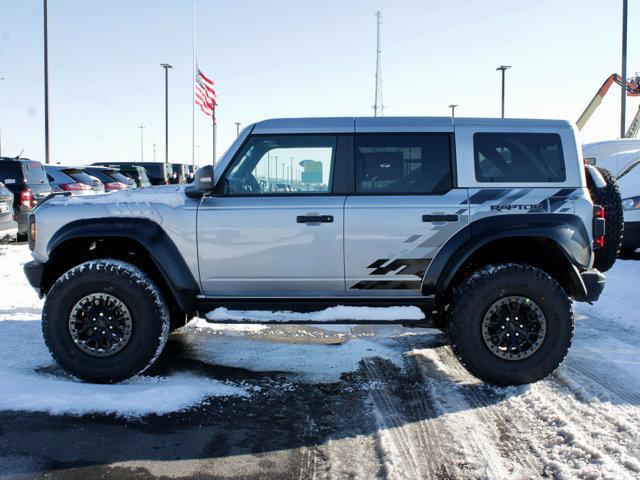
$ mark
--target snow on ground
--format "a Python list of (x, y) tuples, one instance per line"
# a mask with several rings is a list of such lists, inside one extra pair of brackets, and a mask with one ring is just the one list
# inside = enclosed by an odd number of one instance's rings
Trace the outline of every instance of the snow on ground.
[(607, 273), (605, 290), (599, 300), (592, 305), (581, 303), (576, 305), (576, 312), (586, 317), (598, 318), (602, 321), (627, 329), (640, 330), (640, 299), (638, 295), (638, 291), (640, 276), (640, 262), (636, 260), (618, 260), (611, 273)]
[[(245, 395), (240, 402), (273, 402), (290, 387), (293, 397), (319, 385), (326, 385), (321, 394), (303, 398), (297, 408), (307, 409), (308, 435), (313, 435), (316, 423), (329, 422), (324, 428), (334, 434), (315, 443), (272, 452), (260, 453), (276, 461), (301, 455), (300, 478), (310, 478), (324, 471), (332, 478), (488, 478), (625, 479), (640, 478), (640, 311), (636, 292), (640, 261), (619, 260), (611, 271), (601, 300), (593, 305), (575, 304), (577, 323), (573, 345), (563, 365), (547, 379), (530, 386), (500, 388), (482, 384), (465, 371), (446, 344), (444, 336), (432, 330), (361, 326), (239, 325), (242, 317), (263, 322), (276, 316), (304, 321), (320, 314), (233, 312), (219, 309), (211, 313), (216, 320), (233, 322), (222, 326), (198, 318), (177, 333), (183, 344), (182, 360), (193, 360), (185, 370), (170, 370), (162, 376), (142, 376), (122, 385), (87, 385), (64, 375), (51, 359), (43, 343), (39, 323), (41, 303), (23, 278), (20, 265), (30, 258), (25, 245), (0, 247), (0, 383), (0, 409), (21, 409), (63, 413), (107, 412), (137, 416), (183, 409), (213, 395)], [(285, 381), (266, 381), (258, 398), (250, 384), (214, 381), (206, 373), (208, 367), (276, 378), (285, 377)], [(359, 315), (358, 311), (337, 310), (322, 313), (327, 321)], [(346, 412), (330, 410), (355, 392), (365, 400), (350, 403)], [(268, 422), (277, 422), (299, 413), (285, 408)], [(247, 416), (248, 428), (269, 430), (269, 425), (253, 424)], [(220, 468), (229, 459), (220, 455)], [(372, 430), (362, 429), (370, 422), (376, 427)]]

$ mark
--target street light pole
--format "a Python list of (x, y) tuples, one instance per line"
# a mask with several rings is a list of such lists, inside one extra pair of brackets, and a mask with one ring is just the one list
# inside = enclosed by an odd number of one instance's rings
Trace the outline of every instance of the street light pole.
[(501, 95), (501, 118), (505, 118), (505, 73), (507, 69), (511, 68), (511, 66), (503, 65), (499, 66), (501, 67), (496, 68), (496, 71), (501, 71), (502, 82)]
[(449, 104), (449, 108), (451, 108), (451, 118), (454, 118), (455, 116), (455, 108), (459, 105), (455, 104), (451, 104), (450, 106)]
[(239, 135), (239, 128), (241, 124), (241, 122), (235, 122), (236, 128), (237, 138)]
[(141, 124), (138, 128), (140, 129), (140, 139), (141, 157), (141, 162), (144, 162), (144, 158), (143, 153), (144, 152), (143, 147), (143, 131), (145, 127)]
[(620, 125), (620, 138), (625, 138), (626, 110), (626, 104), (627, 60), (626, 62), (627, 54), (627, 20), (628, 0), (623, 0), (622, 25), (622, 58), (621, 79), (622, 83)]
[(48, 23), (47, 4), (47, 0), (43, 0), (44, 35), (44, 95), (45, 135), (45, 163), (50, 164), (50, 150), (49, 127), (49, 104), (48, 81)]
[(160, 64), (164, 68), (165, 74), (165, 164), (169, 163), (168, 162), (168, 147), (169, 143), (168, 122), (168, 70), (174, 67), (168, 64)]
[[(0, 157), (2, 157), (2, 138), (1, 123), (0, 126)], [(5, 77), (0, 77), (0, 81), (6, 80), (5, 79)]]

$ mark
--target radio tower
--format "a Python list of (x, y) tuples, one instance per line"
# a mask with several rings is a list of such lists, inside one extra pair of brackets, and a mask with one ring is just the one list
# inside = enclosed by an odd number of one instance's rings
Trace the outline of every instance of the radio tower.
[(382, 97), (382, 86), (381, 71), (380, 56), (381, 52), (380, 47), (380, 35), (381, 15), (381, 11), (376, 11), (377, 27), (376, 56), (375, 90), (375, 96), (373, 110), (374, 108), (374, 116), (383, 116), (383, 109), (384, 109)]

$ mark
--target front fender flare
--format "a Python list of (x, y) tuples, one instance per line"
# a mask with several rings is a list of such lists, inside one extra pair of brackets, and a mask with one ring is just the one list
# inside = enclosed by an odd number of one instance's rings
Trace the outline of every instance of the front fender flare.
[(55, 249), (67, 241), (82, 238), (103, 238), (114, 237), (129, 238), (139, 243), (147, 251), (175, 298), (181, 309), (186, 312), (192, 312), (195, 307), (195, 300), (200, 291), (199, 286), (197, 282), (176, 246), (163, 229), (154, 221), (143, 218), (100, 218), (98, 219), (84, 219), (75, 221), (63, 226), (51, 236), (47, 245), (47, 255), (50, 256)]

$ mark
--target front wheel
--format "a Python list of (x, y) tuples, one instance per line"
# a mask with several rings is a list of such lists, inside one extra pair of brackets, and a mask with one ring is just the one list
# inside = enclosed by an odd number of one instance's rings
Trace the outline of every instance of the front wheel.
[(502, 386), (532, 383), (544, 378), (555, 370), (565, 358), (572, 341), (574, 323), (571, 302), (558, 283), (542, 270), (530, 266), (517, 264), (488, 265), (472, 275), (455, 291), (449, 329), (450, 343), (454, 353), (469, 372), (483, 381)]
[(133, 265), (118, 260), (104, 259), (87, 262), (72, 268), (56, 281), (48, 294), (43, 308), (42, 325), (45, 341), (54, 359), (69, 373), (81, 379), (92, 382), (107, 383), (122, 381), (144, 371), (156, 360), (166, 343), (170, 326), (170, 315), (160, 292), (151, 279), (141, 270)]

